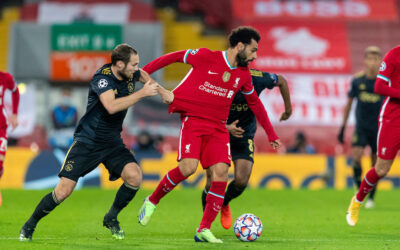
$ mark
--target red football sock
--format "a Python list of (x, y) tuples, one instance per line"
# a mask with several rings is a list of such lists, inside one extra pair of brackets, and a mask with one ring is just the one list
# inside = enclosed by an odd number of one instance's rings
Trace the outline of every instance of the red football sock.
[(186, 179), (186, 178), (181, 172), (178, 166), (168, 172), (164, 177), (159, 184), (156, 189), (149, 198), (150, 202), (151, 202), (155, 205), (157, 205), (162, 197), (163, 197), (173, 189), (177, 185), (182, 181)]
[(2, 177), (3, 173), (3, 161), (0, 161), (0, 179)]
[(198, 229), (199, 233), (203, 228), (210, 229), (212, 223), (215, 219), (221, 209), (221, 207), (223, 204), (226, 186), (227, 186), (227, 182), (221, 182), (213, 181), (211, 184), (210, 190), (209, 190), (206, 198), (206, 202), (207, 202), (205, 207), (202, 220)]
[(362, 202), (366, 196), (374, 187), (378, 181), (381, 177), (376, 173), (375, 167), (374, 167), (369, 170), (361, 184), (361, 185), (358, 192), (356, 196), (356, 200), (359, 202)]

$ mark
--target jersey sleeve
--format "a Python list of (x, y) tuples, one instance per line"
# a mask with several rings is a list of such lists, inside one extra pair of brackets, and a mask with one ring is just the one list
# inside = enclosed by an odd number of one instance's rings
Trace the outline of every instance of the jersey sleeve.
[(134, 82), (138, 81), (141, 75), (141, 73), (139, 69), (138, 71), (136, 71), (133, 75), (133, 80)]
[(252, 76), (251, 78), (249, 74), (249, 79), (247, 79), (245, 84), (243, 85), (241, 89), (241, 93), (246, 96), (246, 95), (250, 95), (255, 91), (253, 83), (253, 81)]
[(108, 76), (104, 75), (100, 75), (93, 77), (93, 78), (90, 84), (93, 91), (99, 96), (103, 93), (111, 89), (112, 91), (114, 88), (114, 84), (112, 78)]
[(352, 80), (350, 88), (348, 93), (348, 97), (350, 98), (354, 98), (359, 95), (358, 94), (357, 82), (356, 78), (352, 78), (354, 79)]
[(198, 49), (193, 49), (195, 50), (189, 49), (187, 50), (184, 55), (183, 61), (185, 64), (189, 64), (193, 66), (206, 63), (208, 61), (212, 55), (212, 51), (206, 48), (200, 48)]
[(6, 79), (6, 83), (5, 87), (13, 92), (15, 92), (17, 88), (17, 86), (16, 82), (13, 77), (12, 75), (7, 73), (5, 79)]
[(377, 78), (381, 79), (387, 82), (389, 82), (394, 71), (395, 71), (396, 65), (396, 59), (399, 55), (400, 56), (398, 52), (400, 48), (396, 48), (389, 51), (385, 56), (382, 61)]
[(272, 89), (277, 86), (278, 80), (278, 76), (276, 74), (272, 74), (267, 72), (262, 72), (263, 77), (262, 78), (263, 85), (265, 88)]

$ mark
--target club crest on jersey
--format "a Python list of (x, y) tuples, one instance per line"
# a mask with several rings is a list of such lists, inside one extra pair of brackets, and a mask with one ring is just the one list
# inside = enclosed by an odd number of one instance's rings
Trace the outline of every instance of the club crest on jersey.
[(383, 60), (379, 69), (379, 71), (384, 71), (386, 68), (386, 64)]
[(235, 88), (237, 88), (239, 83), (240, 78), (238, 76), (235, 80), (235, 82), (233, 86)]
[(361, 84), (360, 85), (360, 90), (365, 90), (366, 89), (366, 85), (363, 83)]
[(128, 88), (129, 94), (132, 94), (134, 91), (134, 86), (133, 82), (128, 82)]
[(98, 83), (98, 87), (101, 89), (102, 88), (107, 87), (108, 83), (109, 82), (105, 79), (100, 79)]
[(223, 76), (222, 77), (223, 81), (225, 82), (229, 81), (231, 74), (228, 72), (224, 72)]

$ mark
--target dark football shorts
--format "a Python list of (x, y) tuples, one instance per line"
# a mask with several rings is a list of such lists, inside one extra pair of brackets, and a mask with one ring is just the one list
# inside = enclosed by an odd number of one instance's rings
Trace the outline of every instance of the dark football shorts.
[(352, 146), (359, 146), (364, 147), (368, 145), (369, 145), (373, 154), (377, 153), (377, 128), (376, 130), (372, 130), (363, 128), (357, 128), (356, 126), (354, 133), (352, 142)]
[(231, 136), (230, 141), (230, 147), (231, 151), (232, 161), (234, 161), (238, 159), (243, 159), (248, 160), (254, 163), (254, 143), (253, 138), (232, 138)]
[(97, 144), (91, 144), (78, 141), (74, 141), (67, 153), (65, 160), (58, 175), (60, 177), (65, 177), (72, 180), (77, 181), (79, 178), (84, 176), (96, 168), (100, 163), (104, 164), (109, 173), (109, 177), (110, 181), (117, 180), (120, 176), (125, 165), (132, 162), (137, 163), (132, 151), (126, 148), (126, 147), (121, 140), (121, 143)]

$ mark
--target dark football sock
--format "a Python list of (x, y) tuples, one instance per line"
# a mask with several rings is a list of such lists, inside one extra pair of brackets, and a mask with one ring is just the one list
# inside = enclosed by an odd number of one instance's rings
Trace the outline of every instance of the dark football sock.
[(117, 193), (114, 201), (107, 215), (116, 218), (122, 209), (127, 206), (132, 199), (133, 199), (137, 192), (139, 188), (140, 187), (135, 187), (130, 185), (126, 183), (123, 183), (119, 189)]
[(361, 164), (356, 162), (354, 162), (353, 167), (353, 178), (354, 182), (359, 190), (360, 187), (361, 185), (361, 177), (362, 171)]
[(225, 194), (225, 196), (223, 204), (224, 206), (228, 205), (231, 200), (241, 195), (245, 189), (247, 187), (240, 187), (236, 186), (235, 181), (232, 181), (228, 186), (227, 190)]
[(204, 211), (206, 204), (206, 199), (208, 191), (205, 189), (204, 189), (202, 193), (202, 205), (203, 211)]
[(62, 202), (60, 201), (59, 201), (55, 195), (55, 191), (52, 191), (52, 192), (43, 197), (44, 198), (40, 201), (32, 215), (27, 222), (29, 224), (33, 226), (36, 226), (40, 219), (47, 215), (57, 206)]

